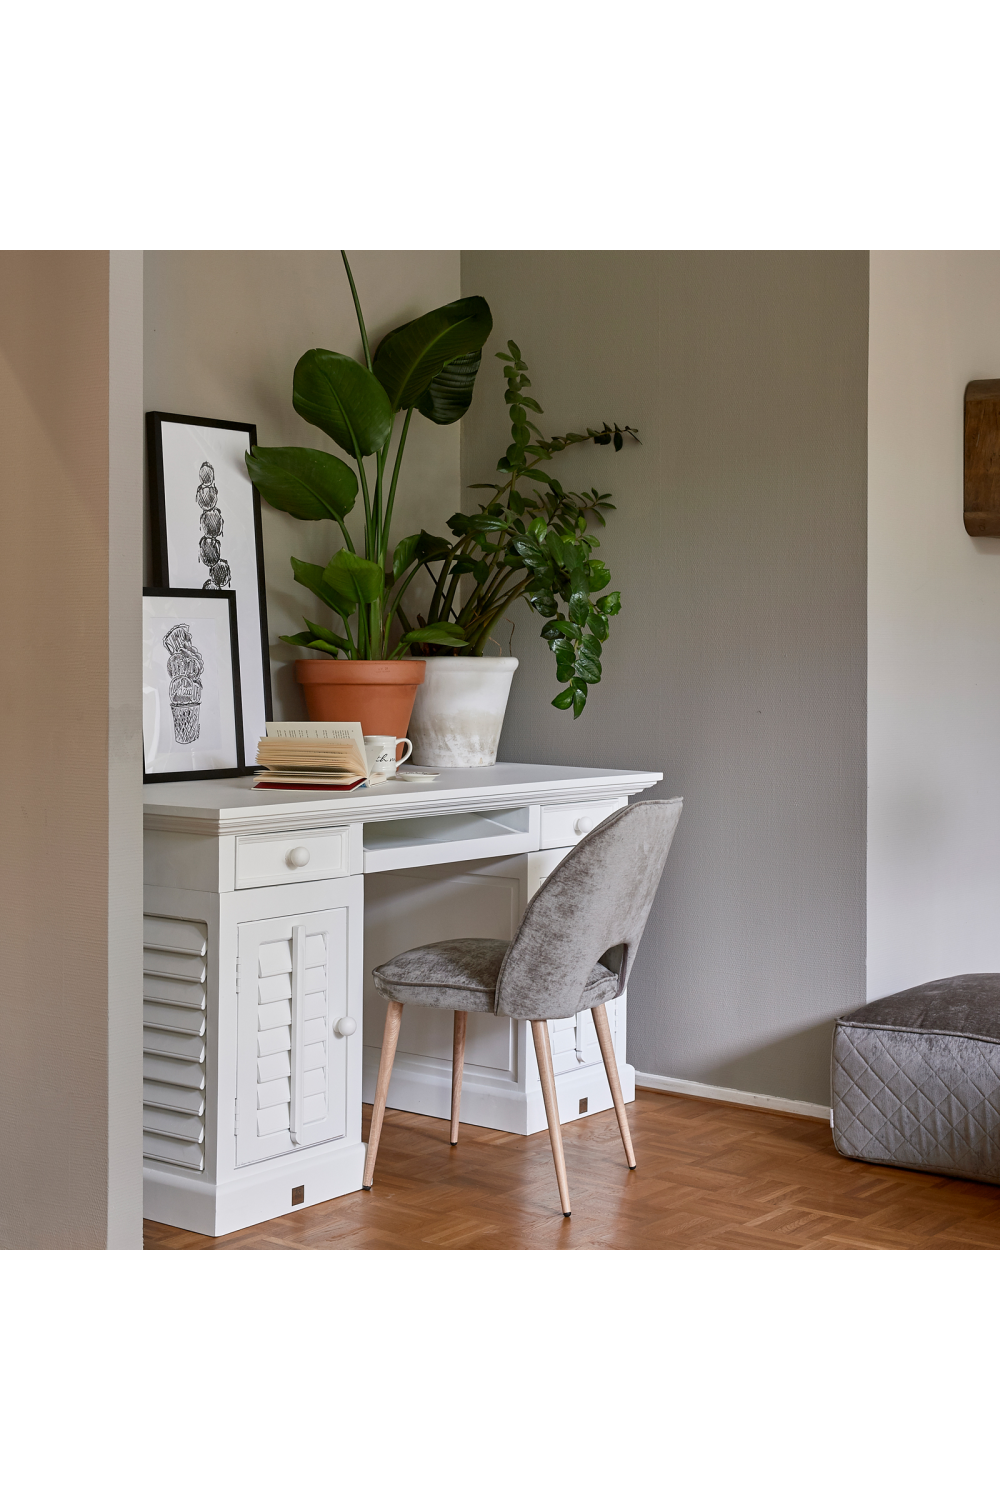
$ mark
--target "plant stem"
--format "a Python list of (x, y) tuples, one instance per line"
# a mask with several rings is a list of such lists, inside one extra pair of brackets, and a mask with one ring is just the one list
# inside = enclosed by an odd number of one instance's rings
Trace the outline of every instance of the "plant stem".
[(413, 408), (409, 407), (406, 411), (405, 419), (400, 435), (386, 507), (384, 529), (384, 548), (381, 560), (384, 568), (385, 557), (387, 553), (390, 527), (398, 478), (400, 470), (402, 456), (405, 445)]
[(358, 295), (346, 252), (342, 250), (341, 253), (343, 262), (349, 282), (361, 335), (366, 365), (369, 371), (373, 370), (373, 366), (366, 329)]

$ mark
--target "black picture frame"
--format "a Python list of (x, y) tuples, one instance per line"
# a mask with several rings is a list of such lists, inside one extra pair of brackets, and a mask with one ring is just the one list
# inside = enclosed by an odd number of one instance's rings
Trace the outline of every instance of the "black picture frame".
[[(234, 590), (210, 590), (158, 587), (144, 587), (142, 591), (143, 598), (164, 598), (195, 601), (227, 604), (232, 682), (233, 734), (235, 749), (234, 763), (231, 767), (199, 769), (184, 771), (150, 772), (146, 770), (145, 718), (144, 712), (143, 783), (148, 784), (240, 777), (249, 774), (244, 752), (244, 743), (236, 595)], [(143, 615), (144, 663), (143, 676), (144, 710), (147, 690), (145, 651), (146, 613), (144, 608)], [(189, 612), (180, 609), (180, 614)]]
[[(200, 581), (203, 592), (219, 592), (228, 586), (236, 591), (243, 678), (241, 684), (244, 713), (244, 761), (252, 765), (259, 738), (265, 734), (265, 724), (273, 717), (260, 494), (250, 480), (239, 453), (238, 475), (230, 473), (229, 494), (220, 494), (215, 508), (240, 539), (233, 570), (240, 574), (218, 585), (211, 580), (211, 565), (200, 559), (197, 550), (214, 542), (199, 537), (196, 548), (187, 532), (203, 519), (196, 496), (197, 470), (191, 470), (184, 482), (190, 489), (179, 492), (175, 465), (165, 463), (164, 428), (170, 426), (244, 434), (242, 448), (252, 448), (257, 442), (256, 424), (156, 411), (145, 413), (149, 483), (153, 584), (157, 588), (196, 587)], [(186, 530), (183, 544), (172, 540), (171, 518), (183, 515)], [(218, 458), (209, 438), (204, 440), (205, 451)], [(248, 492), (250, 498), (244, 514), (241, 496)], [(217, 555), (226, 543), (218, 542), (214, 549)]]

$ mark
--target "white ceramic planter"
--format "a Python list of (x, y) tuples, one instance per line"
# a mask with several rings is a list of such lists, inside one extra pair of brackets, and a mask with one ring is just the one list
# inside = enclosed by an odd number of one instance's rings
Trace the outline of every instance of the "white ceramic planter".
[(407, 733), (413, 744), (412, 763), (432, 767), (486, 767), (494, 765), (511, 683), (518, 662), (517, 658), (427, 657), (425, 681), (418, 687)]

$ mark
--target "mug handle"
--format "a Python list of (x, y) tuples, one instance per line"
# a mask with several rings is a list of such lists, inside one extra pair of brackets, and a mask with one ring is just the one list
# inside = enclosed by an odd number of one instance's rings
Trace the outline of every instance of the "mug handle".
[(396, 740), (396, 750), (402, 744), (408, 747), (405, 754), (396, 760), (397, 767), (405, 762), (412, 754), (412, 743), (409, 739), (404, 737)]

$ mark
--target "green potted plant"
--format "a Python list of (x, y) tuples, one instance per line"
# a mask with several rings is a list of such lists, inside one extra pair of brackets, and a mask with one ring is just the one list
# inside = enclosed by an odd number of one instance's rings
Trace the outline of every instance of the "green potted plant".
[[(342, 353), (318, 348), (307, 351), (295, 365), (292, 402), (297, 413), (328, 435), (354, 465), (324, 450), (302, 447), (254, 448), (245, 456), (249, 474), (267, 504), (304, 520), (334, 519), (344, 542), (324, 568), (292, 557), (293, 576), (330, 608), (342, 627), (334, 631), (306, 619), (307, 630), (281, 639), (322, 652), (322, 658), (295, 663), (311, 719), (359, 719), (365, 733), (405, 734), (416, 689), (425, 674), (425, 660), (408, 656), (411, 645), (465, 645), (464, 631), (448, 621), (425, 622), (395, 638), (394, 623), (399, 598), (435, 549), (422, 536), (389, 554), (389, 538), (402, 459), (413, 411), (441, 426), (459, 420), (470, 405), (483, 345), (493, 326), (489, 306), (482, 297), (466, 297), (436, 309), (386, 334), (372, 356), (360, 302), (346, 254), (342, 254), (360, 329), (364, 364)], [(356, 542), (348, 523), (361, 491), (364, 521)], [(394, 457), (390, 463), (395, 413), (405, 412)]]
[(510, 340), (504, 359), (512, 440), (497, 466), (503, 480), (472, 486), (494, 492), (475, 514), (454, 514), (448, 523), (453, 540), (429, 537), (409, 538), (401, 546), (421, 544), (434, 589), (426, 615), (417, 616), (417, 629), (454, 625), (464, 636), (462, 644), (417, 640), (401, 595), (396, 610), (416, 652), (427, 653), (427, 675), (417, 692), (410, 728), (416, 762), (437, 766), (485, 766), (494, 764), (516, 658), (483, 655), (496, 624), (520, 596), (545, 620), (541, 633), (554, 653), (557, 681), (565, 685), (552, 702), (579, 717), (587, 703), (588, 687), (602, 680), (601, 650), (621, 606), (620, 593), (609, 590), (610, 569), (592, 554), (600, 545), (591, 528), (605, 525), (604, 512), (614, 509), (608, 493), (567, 491), (543, 466), (567, 448), (586, 442), (621, 450), (626, 436), (638, 441), (635, 428), (613, 426), (545, 438), (527, 414), (543, 414), (538, 401), (524, 393), (531, 383), (519, 347)]

